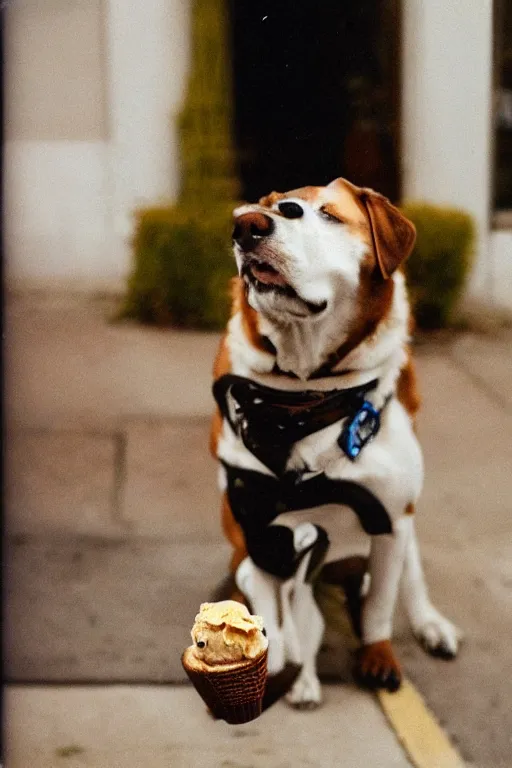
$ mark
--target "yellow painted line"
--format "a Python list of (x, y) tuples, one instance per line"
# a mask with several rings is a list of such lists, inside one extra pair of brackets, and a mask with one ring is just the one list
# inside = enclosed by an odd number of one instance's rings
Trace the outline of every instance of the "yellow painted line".
[(400, 689), (394, 693), (379, 691), (377, 695), (383, 710), (390, 724), (415, 768), (464, 768), (465, 764), (434, 716), (429, 710), (422, 697), (409, 680), (403, 680)]

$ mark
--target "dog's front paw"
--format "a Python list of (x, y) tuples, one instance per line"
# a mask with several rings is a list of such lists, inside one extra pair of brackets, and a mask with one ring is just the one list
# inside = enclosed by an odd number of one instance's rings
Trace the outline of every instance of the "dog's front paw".
[(303, 669), (300, 675), (289, 692), (286, 697), (287, 702), (295, 708), (300, 709), (309, 710), (317, 708), (320, 704), (322, 699), (321, 689), (321, 685), (316, 673), (312, 670)]
[(392, 692), (396, 691), (400, 687), (402, 676), (400, 665), (395, 656), (389, 639), (363, 646), (359, 651), (356, 664), (355, 673), (356, 678), (360, 684), (371, 689), (382, 688)]
[(422, 618), (413, 624), (413, 633), (426, 652), (434, 656), (445, 659), (453, 659), (457, 655), (460, 643), (463, 638), (463, 633), (452, 622), (447, 619), (431, 605), (428, 610)]

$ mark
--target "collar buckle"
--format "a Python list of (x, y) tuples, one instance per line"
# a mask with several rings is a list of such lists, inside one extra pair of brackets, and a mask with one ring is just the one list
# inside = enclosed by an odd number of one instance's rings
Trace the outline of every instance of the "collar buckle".
[(338, 440), (338, 444), (347, 457), (352, 461), (355, 461), (367, 443), (377, 435), (381, 425), (380, 412), (369, 401), (365, 400), (349, 422), (346, 423)]

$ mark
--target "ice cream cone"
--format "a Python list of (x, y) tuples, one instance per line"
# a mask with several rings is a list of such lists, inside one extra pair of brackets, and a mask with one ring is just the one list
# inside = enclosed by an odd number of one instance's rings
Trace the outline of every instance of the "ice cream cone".
[(250, 615), (246, 606), (235, 601), (228, 600), (215, 603), (202, 603), (191, 631), (193, 645), (186, 649), (182, 657), (182, 664), (188, 676), (214, 716), (232, 724), (244, 723), (253, 720), (261, 714), (267, 679), (267, 655), (268, 643), (264, 630), (262, 617)]
[(182, 664), (190, 680), (215, 717), (225, 720), (228, 724), (240, 724), (248, 722), (258, 717), (262, 711), (262, 704), (267, 678), (267, 654), (266, 650), (255, 659), (216, 667), (203, 664), (200, 668), (189, 647), (182, 656)]

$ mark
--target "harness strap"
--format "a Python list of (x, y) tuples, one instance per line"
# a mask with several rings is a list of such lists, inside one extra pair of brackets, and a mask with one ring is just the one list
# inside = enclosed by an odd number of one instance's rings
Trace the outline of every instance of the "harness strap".
[(222, 415), (228, 420), (233, 430), (240, 435), (246, 447), (266, 466), (278, 476), (283, 473), (294, 444), (305, 437), (347, 417), (355, 417), (365, 403), (365, 396), (377, 387), (378, 379), (347, 389), (322, 392), (313, 390), (290, 392), (267, 387), (244, 377), (226, 373), (214, 383), (213, 393)]
[[(333, 480), (322, 474), (307, 478), (292, 472), (285, 473), (280, 479), (254, 471), (235, 467), (223, 462), (227, 477), (229, 502), (235, 518), (243, 530), (249, 554), (254, 562), (265, 571), (284, 579), (293, 575), (306, 551), (297, 554), (293, 544), (293, 532), (288, 526), (272, 523), (276, 518), (284, 513), (314, 508), (326, 504), (342, 504), (348, 506), (356, 513), (365, 532), (371, 535), (387, 534), (392, 532), (391, 520), (382, 503), (367, 489), (353, 481)], [(316, 526), (318, 535), (313, 547), (313, 553), (308, 574), (322, 562), (329, 544), (327, 534), (320, 526)]]

